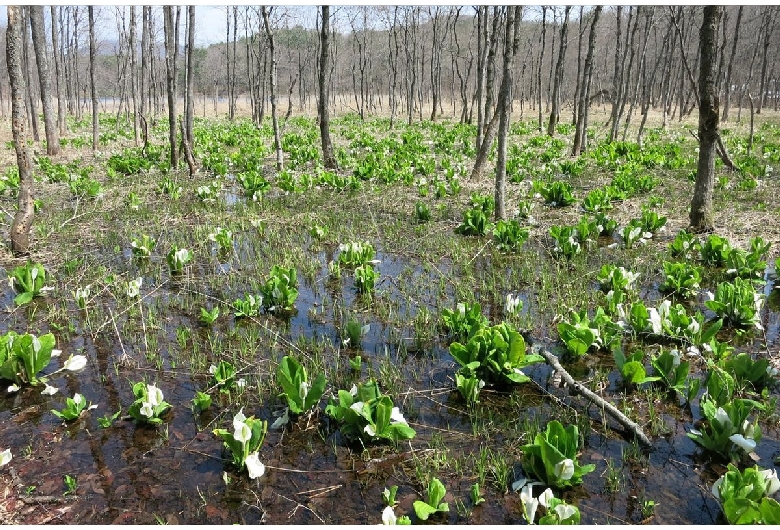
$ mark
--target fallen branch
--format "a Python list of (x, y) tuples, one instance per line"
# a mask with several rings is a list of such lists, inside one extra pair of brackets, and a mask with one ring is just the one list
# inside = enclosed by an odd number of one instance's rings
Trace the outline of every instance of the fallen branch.
[(571, 391), (584, 397), (590, 401), (596, 404), (604, 410), (624, 427), (634, 434), (637, 439), (647, 448), (652, 448), (652, 444), (648, 437), (643, 432), (641, 427), (632, 421), (619, 411), (616, 407), (574, 380), (572, 376), (562, 367), (555, 355), (548, 351), (539, 348), (538, 353), (544, 357), (547, 362), (553, 369), (559, 373), (568, 386)]

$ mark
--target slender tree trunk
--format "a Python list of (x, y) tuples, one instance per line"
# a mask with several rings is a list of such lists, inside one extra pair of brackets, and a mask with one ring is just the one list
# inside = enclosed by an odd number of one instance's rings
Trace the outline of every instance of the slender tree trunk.
[(150, 15), (150, 6), (142, 6), (142, 24), (141, 47), (140, 95), (140, 118), (145, 119), (147, 111), (146, 106), (148, 99), (148, 57), (147, 50), (149, 46), (149, 40), (150, 38), (148, 26), (149, 24), (148, 20)]
[(538, 116), (538, 127), (539, 131), (543, 131), (542, 89), (542, 68), (544, 60), (544, 55), (546, 43), (546, 15), (547, 7), (542, 5), (542, 21), (540, 41), (540, 50), (537, 68), (537, 94)]
[(596, 29), (600, 15), (602, 10), (602, 6), (596, 6), (593, 13), (593, 17), (590, 28), (587, 54), (582, 75), (577, 121), (572, 151), (572, 156), (578, 156), (585, 151), (587, 143), (587, 135), (588, 115), (590, 104), (590, 87), (592, 82), (592, 78), (594, 63), (594, 57)]
[(719, 131), (719, 117), (716, 70), (717, 42), (717, 33), (723, 6), (706, 6), (700, 33), (699, 107), (699, 154), (695, 187), (690, 209), (690, 225), (693, 230), (699, 232), (712, 230), (713, 226), (712, 196), (714, 187), (714, 161)]
[(54, 110), (52, 104), (51, 81), (43, 13), (43, 6), (39, 5), (29, 6), (32, 38), (36, 59), (44, 118), (45, 133), (47, 142), (47, 155), (53, 156), (58, 154), (60, 149), (58, 132), (55, 123)]
[(176, 169), (178, 165), (176, 110), (176, 105), (175, 82), (174, 76), (175, 68), (175, 55), (177, 51), (175, 48), (175, 34), (173, 10), (172, 6), (163, 6), (163, 13), (165, 48), (166, 79), (168, 108), (170, 159), (171, 168)]
[(51, 6), (51, 27), (52, 37), (53, 59), (55, 70), (56, 92), (58, 108), (57, 117), (58, 131), (60, 136), (66, 134), (66, 122), (65, 118), (66, 110), (66, 100), (63, 85), (63, 73), (60, 59), (61, 55), (59, 41), (57, 10), (56, 6)]
[(722, 117), (722, 121), (728, 121), (728, 116), (731, 96), (732, 78), (733, 65), (736, 54), (739, 39), (739, 35), (744, 7), (742, 4), (739, 8), (736, 21), (734, 33), (734, 38), (725, 78), (725, 96)]
[(133, 125), (135, 146), (139, 146), (140, 141), (139, 120), (138, 93), (136, 35), (137, 30), (136, 19), (136, 10), (134, 5), (130, 5), (130, 19), (129, 30), (130, 46), (131, 80), (131, 92), (133, 112)]
[(496, 168), (495, 197), (495, 217), (497, 221), (506, 218), (505, 198), (506, 176), (507, 137), (508, 136), (512, 105), (513, 69), (514, 58), (519, 46), (519, 25), (523, 7), (517, 6), (507, 6), (506, 14), (503, 62), (503, 77), (498, 99), (498, 103), (496, 113), (500, 113), (498, 132), (498, 148)]
[(10, 85), (12, 109), (11, 125), (20, 180), (17, 211), (10, 229), (10, 243), (12, 252), (16, 255), (25, 255), (29, 253), (29, 235), (34, 216), (33, 187), (33, 178), (30, 159), (28, 151), (25, 124), (26, 118), (24, 105), (25, 77), (22, 71), (21, 49), (22, 43), (20, 31), (25, 30), (20, 6), (7, 6), (6, 57)]
[(185, 115), (185, 139), (191, 152), (194, 146), (194, 136), (193, 132), (194, 120), (194, 109), (195, 105), (194, 94), (194, 59), (195, 37), (195, 6), (188, 6), (188, 20), (187, 24), (188, 28), (186, 48), (186, 92)]
[(319, 94), (318, 105), (318, 114), (324, 165), (328, 169), (337, 169), (338, 167), (334, 154), (333, 147), (330, 136), (329, 124), (328, 93), (328, 83), (327, 72), (329, 63), (330, 43), (330, 6), (324, 5), (321, 9), (320, 52), (320, 57), (318, 73)]
[(37, 143), (40, 139), (38, 124), (38, 112), (37, 99), (34, 93), (34, 72), (32, 64), (32, 59), (30, 55), (29, 36), (29, 7), (25, 7), (22, 12), (23, 14), (24, 25), (22, 29), (23, 61), (25, 72), (29, 81), (26, 85), (27, 93), (26, 92), (27, 102), (27, 116), (33, 136), (33, 141)]
[(271, 29), (269, 17), (270, 13), (266, 6), (262, 6), (262, 15), (267, 36), (271, 67), (270, 70), (270, 81), (272, 121), (274, 133), (274, 139), (276, 154), (276, 166), (278, 171), (282, 171), (283, 167), (283, 152), (281, 142), (281, 135), (278, 122), (276, 89), (277, 85), (277, 66), (274, 35)]
[(756, 110), (756, 114), (760, 114), (765, 103), (766, 96), (766, 92), (765, 88), (767, 79), (767, 69), (768, 53), (770, 45), (771, 36), (774, 31), (776, 16), (775, 17), (776, 9), (774, 5), (767, 8), (770, 12), (766, 15), (768, 18), (767, 29), (764, 35), (762, 60), (761, 64), (759, 96), (758, 101), (758, 105)]
[(88, 6), (89, 40), (90, 83), (92, 106), (92, 147), (93, 151), (97, 151), (99, 138), (98, 129), (98, 103), (96, 87), (96, 61), (97, 49), (94, 24), (94, 10), (93, 6)]
[(555, 74), (553, 88), (551, 112), (548, 123), (547, 133), (550, 137), (554, 135), (556, 126), (559, 120), (560, 108), (560, 97), (561, 85), (563, 81), (564, 69), (564, 64), (568, 41), (567, 34), (571, 6), (565, 6), (564, 19), (560, 32), (560, 40), (558, 57), (555, 70)]

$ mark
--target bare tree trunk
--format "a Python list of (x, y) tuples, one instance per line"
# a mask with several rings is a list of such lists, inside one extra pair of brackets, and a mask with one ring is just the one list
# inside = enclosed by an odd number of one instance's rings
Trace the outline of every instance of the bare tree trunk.
[(165, 46), (166, 79), (167, 89), (169, 133), (170, 155), (170, 163), (172, 169), (176, 169), (178, 165), (176, 109), (176, 101), (174, 71), (175, 73), (175, 55), (177, 51), (175, 48), (175, 34), (173, 11), (172, 6), (163, 6), (163, 14)]
[(690, 227), (697, 232), (713, 230), (712, 196), (714, 187), (714, 161), (719, 131), (719, 116), (716, 71), (717, 41), (717, 33), (723, 6), (705, 6), (704, 16), (700, 32), (699, 109), (699, 154), (695, 187), (690, 209)]
[(32, 38), (36, 59), (44, 118), (44, 122), (47, 145), (47, 155), (57, 155), (60, 149), (58, 132), (55, 123), (54, 111), (52, 104), (51, 82), (43, 16), (43, 5), (33, 5), (29, 7), (32, 33)]
[(564, 19), (560, 31), (560, 38), (559, 51), (555, 71), (552, 99), (552, 106), (548, 124), (547, 133), (549, 136), (553, 136), (555, 132), (555, 128), (559, 120), (560, 108), (560, 97), (561, 85), (563, 81), (564, 69), (563, 67), (568, 43), (567, 34), (571, 6), (565, 6)]
[(278, 171), (282, 171), (283, 167), (283, 152), (281, 142), (281, 135), (278, 122), (277, 111), (276, 84), (277, 86), (277, 66), (274, 35), (271, 29), (269, 20), (270, 12), (273, 8), (269, 10), (266, 6), (262, 6), (262, 13), (265, 29), (269, 44), (270, 61), (271, 65), (270, 72), (270, 81), (272, 121), (274, 133), (274, 139), (276, 154), (276, 166)]
[(590, 28), (588, 46), (588, 50), (582, 75), (580, 93), (579, 91), (580, 98), (578, 106), (578, 113), (572, 152), (572, 156), (578, 156), (585, 151), (587, 143), (587, 135), (588, 115), (590, 103), (590, 88), (592, 81), (596, 32), (595, 32), (602, 9), (602, 6), (596, 6), (593, 13), (593, 18)]
[(59, 136), (66, 134), (66, 122), (65, 117), (66, 109), (65, 104), (66, 104), (63, 84), (63, 74), (60, 59), (60, 46), (58, 42), (58, 24), (56, 6), (51, 6), (51, 27), (52, 37), (53, 59), (55, 67), (56, 92), (58, 105), (57, 120)]
[(500, 114), (498, 132), (498, 148), (496, 168), (495, 195), (495, 220), (506, 219), (505, 201), (506, 171), (507, 139), (511, 115), (513, 78), (512, 74), (514, 58), (519, 47), (519, 27), (522, 16), (522, 6), (507, 6), (506, 11), (505, 34), (503, 60), (503, 77), (499, 95), (496, 113)]
[(542, 21), (540, 41), (540, 50), (537, 68), (537, 94), (538, 116), (538, 127), (539, 131), (543, 131), (542, 88), (542, 68), (544, 60), (544, 54), (546, 43), (546, 15), (547, 7), (542, 5)]
[(330, 6), (324, 5), (321, 9), (320, 52), (320, 57), (318, 73), (319, 92), (318, 109), (318, 114), (324, 165), (327, 169), (337, 169), (338, 167), (334, 154), (333, 147), (330, 136), (329, 123), (328, 94), (328, 85), (327, 72), (329, 63), (330, 45)]
[(768, 16), (769, 20), (767, 24), (767, 29), (764, 35), (763, 50), (760, 76), (758, 105), (756, 110), (756, 114), (761, 114), (761, 111), (765, 103), (766, 93), (765, 89), (767, 78), (767, 67), (768, 53), (770, 45), (770, 37), (774, 31), (777, 11), (775, 6), (771, 6), (767, 8), (769, 12)]
[(90, 83), (92, 106), (92, 150), (96, 151), (98, 147), (98, 141), (99, 137), (98, 130), (98, 104), (96, 86), (96, 61), (97, 49), (94, 24), (94, 10), (93, 6), (88, 6), (89, 40)]
[(725, 97), (721, 121), (727, 121), (729, 111), (731, 95), (732, 75), (734, 60), (736, 54), (744, 6), (740, 5), (739, 8), (736, 21), (734, 33), (734, 38), (724, 83), (725, 85)]
[(23, 63), (27, 78), (30, 81), (26, 84), (27, 110), (27, 116), (33, 136), (33, 141), (37, 143), (40, 139), (38, 124), (38, 111), (37, 100), (34, 94), (34, 83), (33, 85), (34, 73), (33, 68), (31, 63), (32, 59), (30, 55), (28, 23), (29, 15), (29, 7), (24, 7), (23, 14), (24, 25), (22, 29)]
[(477, 129), (476, 148), (479, 149), (482, 144), (486, 118), (483, 114), (483, 98), (485, 90), (487, 57), (489, 46), (490, 47), (487, 27), (488, 21), (488, 6), (479, 6), (477, 14), (477, 34), (478, 38), (477, 47), (477, 83), (476, 94), (477, 118)]
[[(188, 10), (186, 54), (186, 90), (184, 138), (190, 152), (194, 146), (194, 136), (193, 132), (194, 120), (194, 109), (195, 105), (194, 94), (194, 59), (195, 37), (195, 6), (188, 6)], [(191, 156), (191, 152), (188, 157), (188, 164)]]
[(130, 13), (129, 36), (130, 40), (131, 84), (131, 92), (133, 111), (133, 125), (135, 146), (138, 146), (140, 142), (139, 119), (138, 98), (137, 63), (136, 36), (137, 25), (136, 24), (136, 10), (134, 5), (130, 5)]
[(148, 83), (148, 59), (147, 50), (149, 46), (149, 40), (150, 38), (148, 24), (149, 26), (150, 6), (142, 6), (142, 24), (141, 47), (141, 60), (140, 83), (140, 118), (145, 120), (147, 111), (146, 106), (148, 98), (147, 94), (149, 90)]
[(27, 144), (27, 138), (25, 126), (26, 117), (24, 105), (25, 77), (22, 71), (21, 51), (22, 41), (19, 31), (24, 30), (23, 19), (20, 6), (7, 6), (6, 56), (11, 94), (12, 112), (11, 125), (20, 180), (17, 211), (10, 229), (10, 243), (12, 252), (16, 255), (25, 255), (29, 253), (29, 235), (34, 216), (33, 187), (33, 178)]
[(583, 16), (584, 6), (580, 6), (578, 21), (579, 22), (578, 37), (577, 74), (575, 86), (575, 92), (573, 102), (572, 124), (576, 127), (578, 111), (579, 97), (581, 86), (580, 82), (582, 69), (582, 47), (584, 31)]

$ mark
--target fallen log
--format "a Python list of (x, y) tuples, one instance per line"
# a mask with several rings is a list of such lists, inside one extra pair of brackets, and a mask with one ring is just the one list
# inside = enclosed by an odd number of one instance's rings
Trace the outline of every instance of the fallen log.
[(599, 406), (620, 424), (633, 434), (640, 443), (649, 449), (653, 448), (652, 443), (639, 425), (632, 421), (621, 412), (613, 405), (605, 400), (576, 381), (573, 378), (561, 365), (557, 357), (553, 353), (539, 348), (538, 353), (543, 356), (549, 365), (562, 376), (561, 377), (566, 383), (571, 391), (584, 397)]

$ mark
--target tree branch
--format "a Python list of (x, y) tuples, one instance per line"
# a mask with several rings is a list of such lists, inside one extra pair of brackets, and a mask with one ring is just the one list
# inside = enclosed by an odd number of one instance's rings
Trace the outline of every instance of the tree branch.
[(572, 376), (562, 367), (555, 355), (548, 351), (539, 348), (538, 353), (543, 356), (549, 365), (560, 374), (562, 378), (567, 384), (571, 391), (584, 397), (597, 405), (625, 428), (634, 434), (637, 439), (647, 448), (652, 449), (652, 443), (642, 430), (642, 428), (628, 418), (613, 405), (574, 380)]

